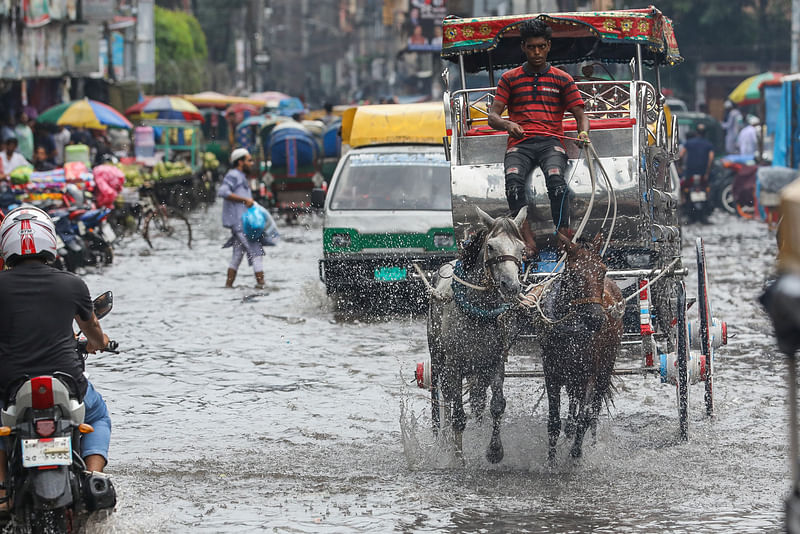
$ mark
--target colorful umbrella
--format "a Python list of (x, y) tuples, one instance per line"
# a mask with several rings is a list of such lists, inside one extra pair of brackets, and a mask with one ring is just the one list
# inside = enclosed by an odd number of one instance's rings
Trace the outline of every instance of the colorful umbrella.
[(298, 113), (302, 114), (308, 111), (305, 107), (300, 99), (295, 97), (290, 97), (280, 101), (278, 106), (277, 113), (283, 116), (291, 116)]
[(738, 84), (736, 88), (728, 95), (728, 99), (738, 105), (748, 105), (757, 103), (761, 100), (760, 89), (761, 84), (768, 81), (782, 79), (783, 74), (774, 72), (765, 72), (747, 78)]
[(158, 118), (167, 119), (174, 119), (192, 121), (204, 121), (203, 117), (199, 109), (192, 103), (180, 97), (168, 96), (157, 96), (150, 99), (141, 109), (141, 113), (145, 114), (154, 113), (158, 113)]
[(97, 101), (88, 99), (84, 99), (56, 105), (46, 110), (37, 117), (37, 122), (95, 129), (104, 129), (108, 127), (131, 129), (133, 125), (119, 112), (107, 105)]
[(257, 106), (251, 104), (245, 103), (236, 103), (228, 107), (225, 111), (225, 115), (249, 113), (252, 115), (257, 115), (261, 108)]
[(135, 104), (131, 106), (124, 111), (124, 115), (128, 117), (134, 117), (140, 115), (144, 106), (150, 102), (153, 97), (145, 97)]
[(286, 99), (291, 97), (284, 93), (277, 91), (266, 91), (264, 92), (251, 94), (249, 98), (257, 100), (264, 102), (267, 107), (272, 108), (277, 108), (281, 100)]
[(236, 126), (237, 130), (251, 126), (258, 126), (259, 129), (270, 121), (274, 121), (275, 117), (271, 115), (256, 115), (244, 119), (243, 121)]

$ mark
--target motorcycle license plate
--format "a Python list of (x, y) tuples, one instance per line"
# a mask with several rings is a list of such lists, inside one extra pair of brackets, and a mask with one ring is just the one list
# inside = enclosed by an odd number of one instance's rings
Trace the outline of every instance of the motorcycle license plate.
[(52, 466), (53, 465), (71, 465), (72, 461), (71, 437), (57, 437), (55, 438), (31, 439), (24, 439), (21, 441), (22, 445), (22, 458), (24, 467)]
[(116, 235), (110, 224), (104, 221), (101, 226), (101, 231), (103, 239), (108, 243), (112, 243), (116, 239)]
[(707, 196), (706, 192), (700, 191), (693, 191), (691, 192), (690, 193), (690, 201), (693, 202), (703, 202), (707, 200)]

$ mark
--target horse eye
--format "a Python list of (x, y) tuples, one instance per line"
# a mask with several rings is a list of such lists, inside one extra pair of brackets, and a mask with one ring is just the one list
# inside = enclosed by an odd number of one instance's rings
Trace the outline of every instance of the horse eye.
[(487, 248), (488, 252), (494, 252), (494, 248), (491, 244), (487, 244)]

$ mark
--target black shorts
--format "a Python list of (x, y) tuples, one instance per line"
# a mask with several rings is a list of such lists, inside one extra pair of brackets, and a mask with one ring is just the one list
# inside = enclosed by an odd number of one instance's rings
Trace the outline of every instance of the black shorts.
[(564, 175), (567, 163), (567, 155), (564, 147), (559, 139), (552, 137), (532, 137), (513, 146), (506, 151), (504, 162), (506, 194), (510, 210), (515, 214), (525, 205), (533, 207), (533, 198), (529, 196), (533, 186), (528, 182), (532, 176), (531, 172), (537, 165), (541, 168), (544, 175), (549, 198), (551, 202), (551, 209), (554, 223), (557, 227), (569, 225), (568, 209), (563, 210), (567, 203), (566, 198), (568, 191)]

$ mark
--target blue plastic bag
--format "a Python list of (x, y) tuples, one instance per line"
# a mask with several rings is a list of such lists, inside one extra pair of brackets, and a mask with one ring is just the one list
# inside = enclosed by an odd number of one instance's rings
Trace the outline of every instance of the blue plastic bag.
[(259, 241), (263, 235), (267, 220), (266, 221), (265, 211), (261, 209), (255, 202), (251, 207), (244, 212), (242, 216), (243, 231), (248, 240), (255, 241)]
[(268, 211), (259, 204), (255, 203), (242, 214), (243, 232), (249, 241), (260, 241), (264, 244), (269, 245), (274, 245), (280, 237), (274, 220)]

